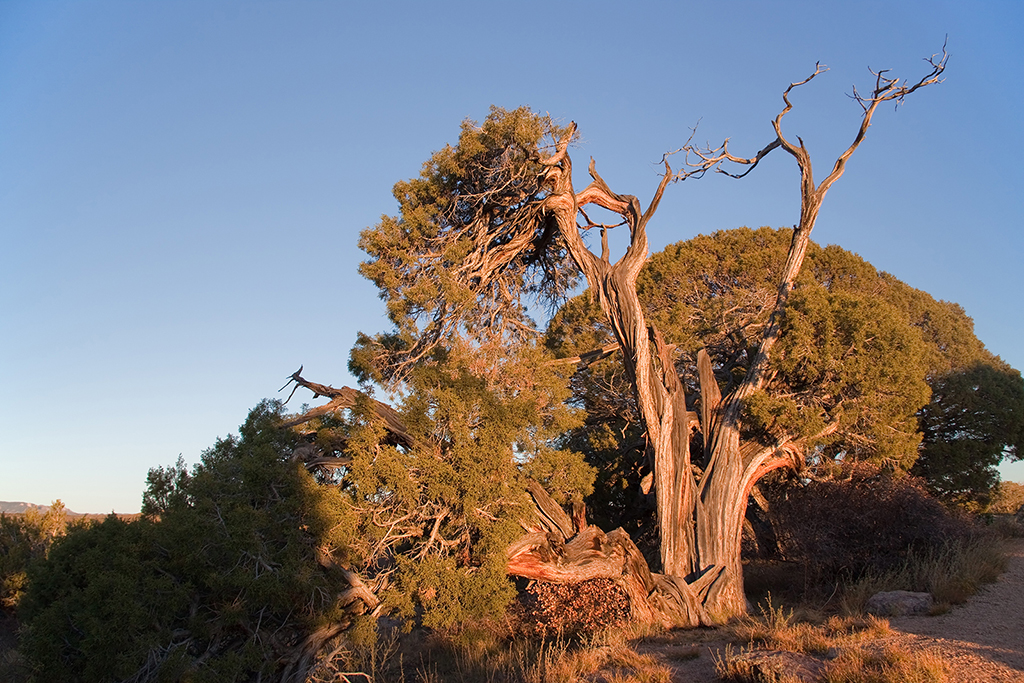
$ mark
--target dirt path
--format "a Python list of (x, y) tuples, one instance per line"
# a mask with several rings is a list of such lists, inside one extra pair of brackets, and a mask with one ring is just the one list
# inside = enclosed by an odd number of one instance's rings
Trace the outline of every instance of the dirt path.
[[(1010, 548), (1010, 561), (1007, 569), (997, 582), (984, 588), (964, 605), (954, 608), (948, 613), (933, 617), (903, 617), (889, 620), (896, 634), (877, 642), (882, 645), (892, 645), (905, 650), (934, 650), (949, 667), (949, 683), (1024, 683), (1024, 540), (1015, 540)], [(655, 655), (673, 670), (673, 681), (680, 683), (717, 683), (713, 661), (723, 655), (729, 641), (721, 639), (715, 630), (675, 632), (656, 642), (644, 643), (637, 650)]]
[(959, 683), (992, 683), (1008, 681), (1024, 681), (1024, 541), (1017, 539), (1011, 547), (1009, 567), (996, 583), (986, 587), (964, 605), (937, 617), (905, 617), (890, 620), (892, 627), (901, 633), (892, 640), (902, 646), (936, 650), (950, 666), (950, 679)]

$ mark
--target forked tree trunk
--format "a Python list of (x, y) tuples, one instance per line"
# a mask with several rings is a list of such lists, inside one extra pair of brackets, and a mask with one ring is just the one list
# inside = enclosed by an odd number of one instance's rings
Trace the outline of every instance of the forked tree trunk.
[[(637, 294), (636, 280), (648, 255), (646, 224), (655, 211), (672, 174), (666, 163), (665, 175), (647, 211), (642, 213), (636, 198), (613, 193), (591, 165), (592, 184), (577, 195), (571, 187), (571, 161), (563, 146), (549, 162), (548, 180), (551, 193), (544, 206), (557, 224), (577, 265), (584, 274), (617, 339), (646, 430), (648, 448), (653, 467), (662, 569), (665, 575), (673, 577), (688, 604), (700, 599), (699, 621), (718, 620), (746, 611), (739, 551), (744, 505), (738, 422), (730, 411), (722, 412), (717, 402), (709, 399), (720, 394), (710, 370), (701, 376), (710, 383), (703, 390), (706, 433), (713, 448), (710, 462), (698, 483), (689, 448), (692, 415), (686, 410), (685, 395), (670, 350), (655, 327), (648, 325)], [(614, 264), (610, 263), (606, 229), (602, 227), (602, 253), (599, 258), (586, 248), (578, 232), (576, 217), (581, 206), (592, 203), (622, 215), (632, 236), (625, 255)]]

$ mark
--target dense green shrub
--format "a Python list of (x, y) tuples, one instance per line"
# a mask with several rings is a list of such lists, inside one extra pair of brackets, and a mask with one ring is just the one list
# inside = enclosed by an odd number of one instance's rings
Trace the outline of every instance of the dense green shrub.
[(291, 657), (327, 625), (345, 626), (347, 620), (338, 596), (348, 585), (336, 564), (343, 562), (353, 526), (336, 488), (319, 486), (302, 465), (289, 459), (299, 436), (277, 427), (281, 406), (265, 401), (250, 413), (238, 436), (219, 440), (189, 474), (182, 465), (151, 471), (142, 520), (127, 523), (112, 516), (100, 524), (73, 529), (55, 543), (47, 560), (33, 567), (21, 613), (25, 627), (21, 648), (38, 681), (228, 681), (281, 675)]
[(37, 680), (100, 681), (125, 679), (134, 673), (145, 659), (149, 649), (171, 642), (171, 633), (178, 620), (169, 617), (186, 611), (188, 599), (176, 577), (159, 571), (160, 558), (154, 543), (153, 525), (148, 522), (125, 522), (112, 515), (99, 524), (73, 529), (55, 544), (47, 561), (34, 567), (30, 575), (30, 587), (19, 612), (28, 628), (21, 644), (21, 651), (31, 664)]

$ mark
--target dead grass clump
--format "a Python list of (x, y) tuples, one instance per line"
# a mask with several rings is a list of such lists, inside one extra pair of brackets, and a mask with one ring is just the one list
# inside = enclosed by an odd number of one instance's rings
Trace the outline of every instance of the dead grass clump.
[(781, 607), (773, 607), (770, 596), (765, 605), (761, 607), (760, 617), (749, 617), (732, 624), (731, 629), (736, 637), (755, 646), (771, 650), (781, 650), (789, 652), (823, 654), (827, 652), (833, 645), (821, 629), (810, 623), (795, 620), (793, 610), (788, 611)]
[(863, 649), (848, 649), (824, 666), (823, 677), (824, 683), (943, 683), (948, 679), (945, 665), (937, 655), (923, 651), (906, 652), (892, 647), (887, 647), (874, 653)]
[(574, 683), (584, 677), (596, 683), (671, 683), (671, 671), (653, 656), (639, 653), (624, 645), (591, 648), (583, 648), (573, 652), (562, 652), (548, 664), (542, 678), (536, 679), (538, 683)]
[(822, 627), (827, 637), (834, 640), (841, 640), (844, 644), (880, 638), (891, 635), (893, 631), (888, 620), (874, 615), (858, 616), (831, 616)]
[(465, 683), (573, 683), (583, 680), (595, 683), (669, 683), (671, 679), (670, 669), (655, 656), (636, 652), (630, 645), (630, 637), (637, 635), (629, 629), (616, 629), (571, 639), (562, 636), (533, 638), (513, 637), (495, 627), (486, 628), (481, 626), (469, 632), (465, 629), (458, 633), (432, 632), (420, 638), (400, 654), (405, 664), (401, 669), (393, 669), (371, 679), (372, 683), (387, 681), (406, 681), (410, 683), (439, 683), (456, 680)]
[(842, 647), (866, 640), (887, 636), (893, 632), (887, 619), (874, 616), (832, 616), (819, 622), (816, 614), (797, 619), (793, 611), (773, 606), (769, 596), (758, 617), (751, 617), (738, 621), (730, 627), (737, 638), (751, 646), (765, 649), (817, 655), (827, 655)]
[[(806, 677), (790, 671), (797, 666), (791, 661), (784, 661), (780, 660), (773, 663), (761, 658), (751, 658), (752, 651), (735, 651), (727, 645), (724, 655), (715, 659), (715, 672), (721, 682), (726, 683), (805, 683)], [(790, 654), (790, 657), (799, 656)]]
[(833, 631), (833, 645), (826, 654), (832, 657), (813, 658), (802, 651), (786, 650), (774, 653), (756, 650), (742, 650), (737, 652), (727, 647), (723, 657), (716, 660), (716, 673), (724, 683), (801, 683), (807, 676), (789, 673), (798, 668), (825, 683), (946, 683), (947, 671), (943, 662), (936, 654), (925, 651), (906, 652), (892, 647), (886, 647), (878, 650), (862, 645), (852, 644), (851, 639), (875, 637), (889, 631), (888, 624), (881, 620), (873, 622), (866, 619), (856, 622), (837, 618), (821, 628), (824, 636)]
[(824, 676), (829, 683), (925, 683), (945, 679), (929, 677), (937, 669), (942, 675), (941, 662), (932, 656), (918, 653), (911, 656), (885, 650), (873, 654), (864, 649), (866, 642), (890, 635), (892, 631), (888, 620), (874, 616), (832, 616), (819, 622), (795, 619), (793, 611), (773, 606), (769, 598), (759, 616), (742, 620), (731, 627), (734, 634), (749, 645), (738, 652), (727, 648), (723, 657), (716, 661), (716, 670), (721, 680), (733, 683), (787, 683), (806, 679), (791, 672), (801, 668), (809, 676)]

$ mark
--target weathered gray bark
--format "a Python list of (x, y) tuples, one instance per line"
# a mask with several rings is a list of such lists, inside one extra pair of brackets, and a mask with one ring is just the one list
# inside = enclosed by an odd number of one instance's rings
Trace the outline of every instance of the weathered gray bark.
[(631, 618), (637, 622), (659, 624), (665, 627), (695, 626), (710, 621), (702, 603), (712, 577), (690, 584), (677, 577), (651, 572), (645, 559), (627, 534), (621, 528), (606, 533), (597, 527), (586, 523), (584, 511), (579, 506), (571, 519), (537, 483), (531, 483), (529, 492), (535, 503), (541, 527), (531, 531), (507, 548), (507, 565), (509, 574), (534, 580), (555, 583), (575, 583), (598, 578), (611, 580), (624, 589), (630, 600)]

